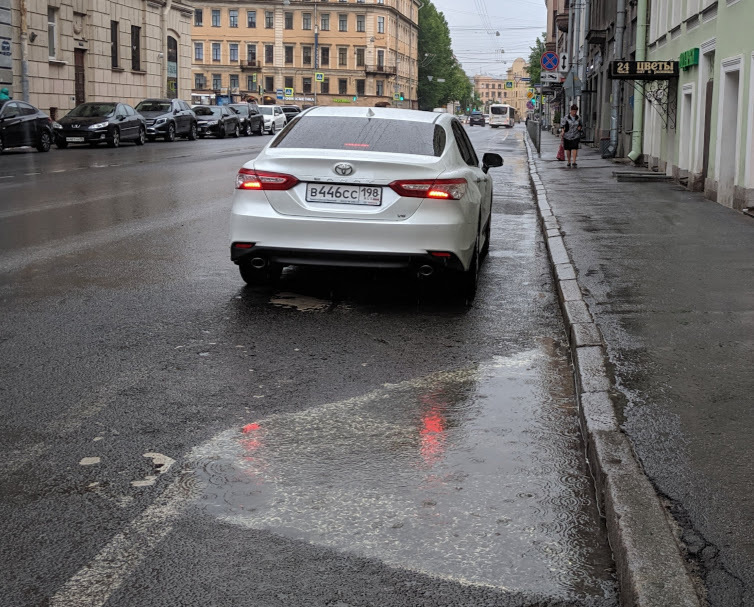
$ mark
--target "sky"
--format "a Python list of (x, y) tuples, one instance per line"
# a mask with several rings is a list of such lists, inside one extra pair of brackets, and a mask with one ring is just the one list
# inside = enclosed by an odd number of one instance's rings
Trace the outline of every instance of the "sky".
[(546, 9), (545, 0), (432, 0), (437, 10), (444, 14), (450, 28), (453, 51), (468, 75), (482, 74), (503, 77), (517, 57), (528, 59), (530, 48), (546, 28)]

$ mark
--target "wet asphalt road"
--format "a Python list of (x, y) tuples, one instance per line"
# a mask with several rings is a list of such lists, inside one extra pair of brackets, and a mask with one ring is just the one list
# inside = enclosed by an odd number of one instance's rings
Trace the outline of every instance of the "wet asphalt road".
[(89, 606), (196, 605), (251, 606), (472, 605), (616, 605), (613, 565), (582, 453), (566, 341), (532, 201), (520, 130), (470, 129), (478, 152), (499, 151), (507, 164), (496, 171), (492, 247), (474, 306), (467, 310), (435, 283), (421, 286), (398, 275), (288, 269), (275, 289), (247, 289), (228, 259), (227, 226), (233, 179), (240, 164), (257, 153), (268, 137), (36, 153), (9, 153), (0, 157), (0, 355), (3, 416), (0, 432), (0, 512), (5, 528), (0, 555), (0, 594), (10, 606)]

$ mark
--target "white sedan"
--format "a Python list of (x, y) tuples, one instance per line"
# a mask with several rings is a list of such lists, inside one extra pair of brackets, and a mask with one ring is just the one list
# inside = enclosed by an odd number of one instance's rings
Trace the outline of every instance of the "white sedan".
[(479, 265), (489, 249), (491, 218), (492, 182), (487, 169), (504, 164), (499, 154), (485, 153), (481, 163), (461, 123), (453, 115), (386, 108), (346, 108), (314, 107), (302, 113), (272, 140), (255, 159), (245, 164), (238, 173), (231, 215), (231, 258), (239, 267), (242, 279), (251, 285), (276, 281), (285, 265), (311, 265), (374, 268), (407, 268), (424, 277), (445, 272), (460, 278), (467, 302), (475, 295)]
[(263, 126), (263, 130), (270, 134), (274, 134), (285, 126), (287, 122), (287, 117), (280, 107), (275, 105), (259, 105), (258, 107), (264, 121)]

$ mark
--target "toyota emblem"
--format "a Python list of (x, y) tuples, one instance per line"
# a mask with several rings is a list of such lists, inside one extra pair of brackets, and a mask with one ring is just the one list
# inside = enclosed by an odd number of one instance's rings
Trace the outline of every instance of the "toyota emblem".
[(341, 176), (347, 176), (353, 174), (354, 170), (353, 166), (347, 163), (339, 163), (334, 166), (334, 172)]

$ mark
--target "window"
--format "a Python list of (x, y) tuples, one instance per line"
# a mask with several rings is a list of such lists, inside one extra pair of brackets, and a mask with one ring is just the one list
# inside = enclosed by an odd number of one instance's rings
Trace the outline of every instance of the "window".
[(272, 11), (265, 11), (265, 28), (270, 29), (274, 28), (274, 12)]
[(256, 45), (252, 44), (247, 44), (247, 61), (250, 62), (256, 62), (257, 56)]
[(385, 51), (383, 50), (378, 50), (377, 53), (377, 63), (378, 67), (380, 70), (384, 68), (384, 59)]
[(312, 28), (312, 17), (311, 13), (303, 13), (302, 24), (303, 31), (304, 30), (311, 30)]
[(329, 82), (329, 78), (324, 78), (322, 82), (321, 83), (321, 91), (319, 91), (323, 94), (329, 94), (330, 92)]
[(219, 9), (212, 9), (211, 13), (212, 27), (220, 27), (221, 24), (220, 19), (221, 18), (220, 11)]
[(111, 30), (111, 68), (119, 68), (119, 49), (118, 34), (119, 22), (115, 21), (111, 21), (110, 32)]
[(340, 14), (339, 17), (339, 31), (343, 31), (343, 32), (347, 31), (347, 14)]
[(265, 79), (265, 90), (270, 91), (274, 90), (274, 77), (270, 76), (266, 76)]
[(311, 65), (312, 61), (312, 46), (302, 46), (302, 57), (304, 65)]
[(57, 44), (57, 9), (52, 7), (48, 7), (47, 15), (48, 17), (48, 42), (49, 58), (56, 58)]
[(377, 80), (376, 83), (376, 95), (379, 96), (384, 96), (384, 81), (382, 80)]
[(238, 26), (238, 10), (233, 9), (229, 9), (229, 27), (233, 28), (237, 28)]
[(321, 50), (321, 58), (320, 65), (323, 66), (329, 66), (330, 51), (330, 47), (322, 47)]
[(364, 96), (365, 94), (365, 80), (361, 79), (357, 79), (356, 82), (356, 95), (359, 96)]
[(265, 45), (265, 62), (271, 65), (274, 61), (274, 45)]
[(286, 12), (284, 16), (284, 25), (285, 29), (289, 30), (293, 29), (293, 13), (291, 12)]
[(246, 90), (249, 91), (255, 91), (256, 87), (255, 77), (252, 75), (248, 75), (250, 76), (247, 76), (246, 86)]
[(377, 22), (377, 32), (380, 33), (385, 33), (385, 18), (383, 17), (378, 17)]
[(309, 77), (304, 77), (302, 83), (303, 93), (306, 94), (311, 94), (312, 92), (312, 79)]
[(357, 15), (356, 18), (356, 31), (359, 32), (365, 32), (365, 15)]
[(247, 27), (250, 28), (256, 28), (256, 11), (254, 10), (248, 10), (247, 13)]
[(239, 62), (239, 43), (229, 43), (229, 56), (230, 62)]
[(470, 166), (478, 166), (479, 162), (473, 147), (462, 126), (455, 120), (452, 122), (452, 129), (461, 155), (465, 162)]
[(356, 66), (359, 67), (364, 67), (365, 65), (365, 49), (363, 48), (357, 48), (356, 51)]
[(293, 62), (293, 55), (294, 47), (292, 46), (285, 46), (284, 49), (284, 60), (286, 64), (292, 64)]
[(198, 73), (196, 74), (195, 75), (195, 79), (194, 88), (197, 89), (201, 90), (205, 88), (206, 86), (206, 80), (204, 74)]
[(203, 54), (204, 44), (201, 42), (194, 42), (194, 61), (203, 61)]
[(131, 26), (131, 51), (132, 70), (139, 71), (141, 70), (141, 66), (140, 62), (141, 58), (141, 27), (135, 26)]
[(500, 83), (498, 83), (498, 88), (499, 90), (502, 89), (502, 84)]
[(338, 94), (343, 95), (347, 94), (347, 79), (339, 79), (338, 82)]
[(338, 50), (339, 59), (338, 60), (338, 65), (342, 67), (347, 67), (348, 63), (347, 62), (347, 48), (345, 47), (339, 47)]
[(287, 88), (293, 88), (294, 86), (294, 78), (291, 76), (286, 76), (284, 79), (284, 87)]
[(330, 29), (330, 17), (329, 13), (326, 13), (321, 15), (321, 24), (320, 29), (324, 31), (329, 31)]
[(194, 12), (194, 25), (197, 27), (202, 27), (203, 25), (203, 10), (201, 9), (196, 9)]
[(212, 43), (212, 61), (219, 62), (221, 59), (221, 44), (219, 43)]
[(236, 74), (231, 74), (230, 76), (229, 87), (232, 88), (239, 88), (239, 76)]
[(215, 90), (220, 89), (222, 85), (222, 81), (221, 74), (212, 74), (212, 88)]

